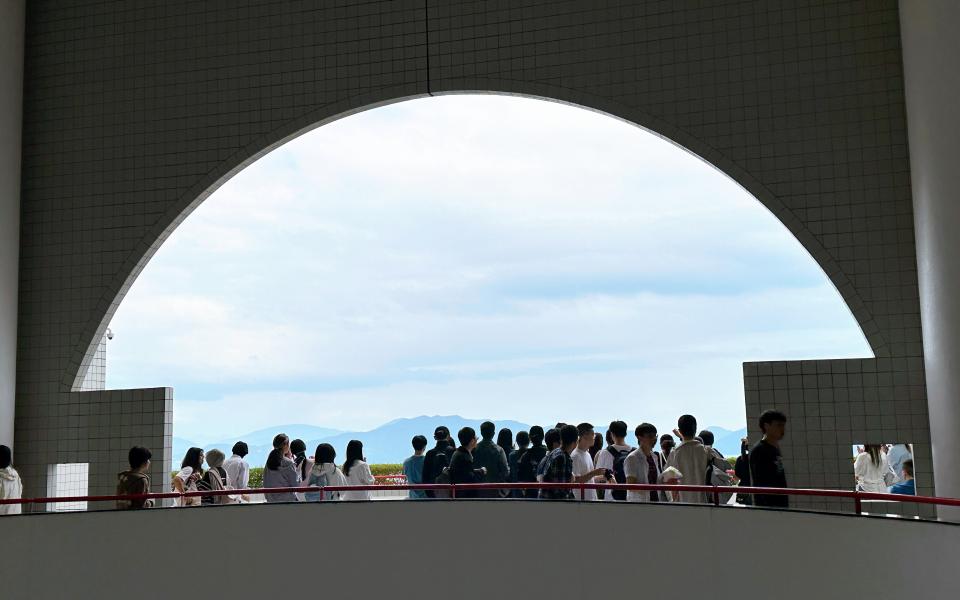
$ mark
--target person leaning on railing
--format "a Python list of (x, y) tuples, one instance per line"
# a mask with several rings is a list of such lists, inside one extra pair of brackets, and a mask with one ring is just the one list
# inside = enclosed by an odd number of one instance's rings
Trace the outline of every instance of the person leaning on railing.
[[(122, 496), (146, 494), (150, 493), (151, 481), (148, 473), (151, 463), (152, 453), (146, 447), (134, 446), (128, 451), (128, 459), (130, 470), (119, 473), (116, 494)], [(122, 510), (129, 509), (151, 508), (155, 505), (153, 499), (119, 499), (116, 503), (117, 508)]]

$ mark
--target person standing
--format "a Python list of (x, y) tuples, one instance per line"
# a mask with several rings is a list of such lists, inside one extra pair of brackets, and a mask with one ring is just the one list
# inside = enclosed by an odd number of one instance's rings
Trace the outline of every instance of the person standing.
[[(528, 431), (518, 431), (516, 435), (516, 442), (517, 448), (511, 451), (508, 457), (509, 481), (516, 484), (519, 480), (518, 468), (520, 459), (530, 446), (530, 437)], [(511, 491), (510, 497), (519, 498), (523, 497), (523, 490), (515, 489)]]
[[(589, 451), (595, 440), (595, 432), (592, 424), (584, 422), (577, 426), (578, 440), (576, 447), (569, 453), (572, 461), (572, 469), (573, 481), (579, 483), (591, 483), (606, 473), (604, 469), (595, 467)], [(581, 500), (592, 501), (598, 500), (597, 489), (584, 489)], [(607, 481), (604, 476), (603, 481)], [(574, 495), (579, 499), (579, 495)]]
[[(627, 484), (656, 484), (661, 483), (661, 469), (660, 464), (655, 455), (654, 448), (657, 442), (657, 431), (655, 426), (649, 423), (643, 423), (634, 430), (638, 443), (638, 448), (630, 453), (624, 461), (624, 468)], [(660, 502), (663, 494), (655, 490), (645, 491), (638, 491), (628, 490), (626, 497), (627, 502)]]
[[(748, 456), (751, 478), (751, 482), (754, 487), (787, 488), (787, 482), (779, 445), (785, 435), (786, 415), (780, 411), (768, 410), (761, 414), (758, 421), (763, 437), (750, 451)], [(789, 508), (789, 497), (785, 495), (770, 495), (756, 494), (753, 499), (753, 504), (757, 506), (784, 508)]]
[[(627, 430), (628, 428), (625, 422), (617, 420), (610, 423), (608, 432), (612, 439), (612, 444), (608, 445), (606, 449), (597, 454), (596, 467), (613, 472), (616, 483), (626, 483), (626, 477), (623, 467), (623, 463), (626, 458), (635, 448), (626, 443)], [(611, 490), (607, 489), (604, 495), (604, 500), (617, 500), (622, 501), (626, 500), (626, 490)]]
[(912, 449), (909, 444), (901, 443), (896, 443), (890, 447), (887, 453), (887, 459), (891, 470), (893, 474), (893, 478), (892, 485), (904, 481), (903, 476), (904, 469), (903, 468), (904, 463), (908, 460), (912, 461)]
[[(462, 427), (457, 434), (460, 445), (454, 453), (450, 463), (449, 470), (450, 482), (454, 484), (469, 484), (482, 483), (486, 474), (486, 467), (475, 467), (473, 453), (478, 445), (475, 429), (468, 427)], [(477, 490), (457, 490), (456, 498), (477, 498)]]
[[(18, 473), (12, 466), (12, 452), (11, 448), (5, 445), (0, 445), (0, 499), (11, 500), (22, 498), (22, 482)], [(22, 506), (19, 504), (6, 504), (0, 506), (0, 515), (22, 514)]]
[[(150, 493), (151, 481), (148, 473), (151, 463), (152, 453), (146, 448), (139, 446), (133, 446), (128, 453), (128, 462), (131, 469), (118, 474), (118, 482), (116, 494), (120, 496), (132, 496)], [(150, 508), (154, 506), (154, 499), (119, 499), (116, 504), (118, 509), (122, 510)]]
[[(250, 469), (249, 465), (244, 459), (249, 452), (248, 445), (242, 441), (237, 441), (232, 448), (232, 456), (224, 462), (223, 467), (227, 474), (226, 482), (229, 489), (242, 490), (248, 489)], [(249, 496), (244, 493), (238, 496), (234, 496), (234, 500), (245, 502), (249, 502)]]
[[(549, 453), (544, 459), (545, 465), (543, 469), (542, 483), (574, 483), (572, 452), (578, 445), (579, 436), (577, 428), (571, 425), (563, 425), (559, 432), (560, 438), (560, 445)], [(574, 500), (573, 490), (566, 488), (545, 488), (540, 490), (540, 498), (552, 500)]]
[[(538, 425), (534, 425), (529, 429), (530, 448), (523, 453), (518, 460), (516, 481), (519, 483), (537, 483), (537, 467), (546, 455), (548, 450), (544, 443), (545, 434), (543, 428)], [(534, 499), (538, 497), (538, 493), (536, 489), (521, 490), (521, 496), (530, 499)]]
[[(342, 470), (349, 486), (372, 486), (376, 481), (364, 456), (362, 442), (358, 440), (352, 440), (347, 444), (345, 462)], [(372, 500), (372, 490), (360, 490), (358, 491), (348, 491), (343, 494), (344, 500)]]
[(893, 479), (887, 459), (880, 445), (874, 444), (864, 445), (864, 451), (859, 454), (854, 463), (854, 470), (856, 481), (856, 490), (865, 492), (878, 493), (885, 493), (887, 489), (887, 479)]
[[(199, 491), (220, 491), (226, 489), (226, 479), (227, 475), (223, 465), (225, 460), (225, 456), (223, 452), (217, 449), (211, 449), (206, 455), (206, 461), (209, 468), (206, 471), (203, 476), (198, 482), (197, 486)], [(229, 495), (217, 495), (201, 496), (201, 504), (228, 504), (233, 501)]]
[[(281, 433), (275, 436), (272, 444), (273, 448), (268, 455), (263, 473), (263, 488), (294, 488), (299, 486), (301, 482), (290, 448), (290, 440), (286, 434)], [(285, 502), (297, 502), (299, 497), (293, 492), (276, 492), (264, 494), (268, 503)]]
[[(182, 462), (180, 471), (173, 477), (172, 484), (172, 490), (181, 493), (197, 491), (197, 483), (203, 474), (202, 465), (205, 457), (202, 448), (196, 447), (191, 447), (187, 451)], [(185, 496), (178, 499), (178, 506), (199, 506), (201, 502), (200, 496)]]
[[(341, 470), (335, 465), (336, 451), (330, 443), (322, 443), (317, 446), (314, 457), (314, 463), (305, 485), (311, 487), (338, 487), (347, 485), (347, 481)], [(324, 500), (341, 500), (341, 492), (335, 491), (324, 491), (322, 495), (320, 491), (306, 492), (304, 496), (306, 501), (313, 502)]]
[[(416, 435), (411, 442), (414, 449), (414, 454), (403, 461), (402, 469), (407, 483), (412, 485), (416, 485), (424, 483), (423, 476), (423, 467), (425, 458), (424, 453), (427, 443), (426, 437), (422, 435)], [(427, 497), (423, 490), (409, 490), (409, 498), (414, 499), (419, 499)]]
[[(682, 475), (684, 485), (695, 485), (702, 486), (707, 484), (706, 477), (707, 466), (710, 464), (725, 471), (730, 466), (724, 459), (703, 444), (696, 436), (697, 420), (691, 415), (683, 415), (678, 420), (678, 426), (674, 433), (680, 437), (683, 442), (672, 450), (667, 460), (668, 467), (675, 467)], [(682, 492), (679, 495), (681, 502), (694, 503), (702, 503), (706, 501), (706, 495), (701, 492)]]
[[(482, 438), (473, 451), (474, 466), (485, 469), (484, 483), (501, 483), (506, 481), (509, 475), (509, 468), (504, 450), (493, 441), (496, 429), (495, 424), (489, 421), (484, 421), (479, 428)], [(477, 497), (491, 498), (499, 496), (499, 490), (482, 490)]]
[[(434, 448), (426, 452), (423, 465), (421, 478), (424, 483), (435, 483), (436, 479), (448, 465), (452, 453), (450, 452), (449, 431), (447, 427), (442, 425), (435, 428), (434, 437), (436, 444)], [(425, 490), (426, 497), (431, 498), (436, 497), (434, 490)]]
[(676, 444), (673, 436), (668, 433), (661, 435), (659, 444), (660, 446), (660, 451), (656, 453), (660, 464), (661, 471), (665, 470), (667, 466), (667, 461), (672, 451)]

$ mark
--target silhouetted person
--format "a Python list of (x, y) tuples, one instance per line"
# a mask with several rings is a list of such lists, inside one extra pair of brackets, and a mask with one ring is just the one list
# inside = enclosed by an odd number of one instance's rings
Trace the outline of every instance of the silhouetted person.
[[(458, 438), (460, 445), (455, 451), (450, 463), (449, 472), (451, 483), (458, 484), (482, 483), (487, 470), (475, 467), (472, 453), (477, 446), (476, 431), (469, 427), (464, 427), (458, 433)], [(456, 490), (456, 498), (477, 498), (477, 490)]]
[[(758, 423), (764, 437), (749, 452), (749, 462), (753, 487), (787, 488), (787, 483), (779, 445), (785, 434), (785, 427), (787, 419), (784, 413), (772, 410), (767, 410), (759, 418)], [(756, 494), (754, 498), (754, 505), (761, 506), (783, 508), (789, 507), (789, 497), (785, 495), (768, 495)]]
[[(482, 438), (473, 451), (473, 459), (476, 467), (485, 469), (484, 483), (500, 483), (506, 481), (509, 474), (509, 469), (506, 455), (503, 449), (492, 440), (496, 430), (493, 422), (486, 421), (479, 426)], [(477, 497), (499, 497), (499, 490), (483, 490)]]
[[(435, 483), (437, 478), (444, 469), (449, 466), (451, 457), (454, 449), (451, 448), (449, 440), (450, 434), (447, 427), (442, 425), (435, 428), (434, 437), (436, 443), (435, 447), (427, 451), (424, 457), (424, 461), (422, 471), (422, 481), (425, 483)], [(436, 497), (433, 490), (425, 490), (427, 498), (432, 498)]]

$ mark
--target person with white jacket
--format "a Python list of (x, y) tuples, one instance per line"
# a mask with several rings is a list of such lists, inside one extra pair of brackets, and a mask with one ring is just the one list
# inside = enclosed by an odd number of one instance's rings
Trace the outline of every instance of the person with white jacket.
[[(334, 487), (347, 485), (347, 481), (342, 472), (335, 464), (336, 452), (332, 445), (326, 443), (318, 444), (314, 457), (314, 462), (304, 484), (311, 487)], [(325, 500), (341, 500), (341, 492), (333, 491), (325, 491), (321, 498), (321, 492), (305, 492), (306, 501), (311, 502)]]
[[(22, 498), (22, 483), (19, 475), (12, 465), (12, 451), (8, 446), (0, 445), (0, 499), (18, 499)], [(22, 505), (18, 504), (4, 504), (0, 506), (0, 515), (22, 514)]]
[(887, 458), (880, 445), (865, 445), (863, 450), (857, 457), (854, 464), (854, 468), (856, 480), (856, 490), (865, 492), (882, 493), (887, 493), (888, 480), (892, 480), (892, 475)]
[[(347, 445), (345, 462), (343, 468), (343, 472), (349, 486), (372, 485), (376, 482), (370, 468), (363, 455), (363, 446), (360, 440), (351, 440)], [(343, 500), (372, 500), (372, 493), (368, 489), (359, 491), (348, 491), (343, 494)]]

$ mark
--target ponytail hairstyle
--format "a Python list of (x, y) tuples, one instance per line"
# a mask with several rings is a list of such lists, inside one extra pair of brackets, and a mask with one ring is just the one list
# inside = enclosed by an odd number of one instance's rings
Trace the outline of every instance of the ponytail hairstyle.
[(300, 472), (301, 480), (306, 480), (307, 476), (306, 467), (306, 445), (302, 439), (296, 439), (290, 442), (291, 453), (293, 453), (295, 458), (295, 465), (297, 466), (297, 470)]
[(343, 472), (345, 476), (349, 476), (350, 469), (357, 460), (363, 461), (363, 446), (361, 441), (357, 440), (351, 440), (346, 447), (346, 457), (343, 468)]
[(267, 458), (266, 464), (266, 468), (272, 470), (278, 470), (282, 462), (283, 455), (282, 448), (288, 443), (289, 439), (286, 434), (280, 433), (275, 436), (272, 443), (273, 447)]

